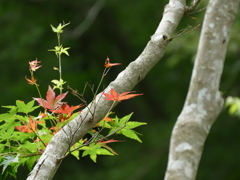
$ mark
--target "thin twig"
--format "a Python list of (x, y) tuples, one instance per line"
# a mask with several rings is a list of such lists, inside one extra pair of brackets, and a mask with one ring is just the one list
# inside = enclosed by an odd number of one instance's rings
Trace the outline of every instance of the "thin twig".
[(186, 6), (185, 13), (187, 13), (196, 9), (197, 5), (199, 4), (201, 0), (193, 0), (190, 7), (188, 6)]
[(86, 17), (83, 22), (74, 29), (72, 33), (71, 33), (74, 38), (78, 38), (79, 37), (88, 30), (93, 23), (100, 11), (104, 6), (106, 0), (97, 0), (91, 8), (88, 13)]
[(170, 41), (174, 40), (173, 39), (182, 35), (184, 35), (192, 31), (197, 29), (200, 25), (201, 24), (198, 25), (192, 29), (188, 31), (187, 30), (192, 27), (190, 26), (189, 26), (186, 28), (182, 30), (179, 31), (181, 32), (168, 39), (166, 40)]
[(203, 8), (193, 12), (187, 14), (194, 14), (202, 11), (206, 9), (207, 7), (207, 6)]

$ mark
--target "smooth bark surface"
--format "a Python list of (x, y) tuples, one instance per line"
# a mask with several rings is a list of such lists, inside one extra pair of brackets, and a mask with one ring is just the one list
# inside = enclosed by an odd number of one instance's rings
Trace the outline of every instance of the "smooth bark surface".
[[(32, 171), (28, 176), (27, 180), (48, 180), (52, 179), (58, 168), (61, 163), (60, 159), (65, 155), (69, 148), (69, 143), (73, 144), (80, 140), (89, 130), (105, 116), (109, 109), (112, 103), (107, 101), (103, 99), (101, 92), (96, 98), (96, 100), (89, 105), (87, 109), (86, 107), (79, 116), (73, 120), (54, 136)], [(141, 55), (134, 61), (123, 71), (119, 74), (117, 78), (106, 88), (105, 92), (109, 92), (110, 88), (113, 88), (119, 93), (130, 91), (136, 86), (164, 55), (165, 49), (169, 41), (166, 39), (170, 38), (180, 21), (184, 13), (185, 7), (185, 0), (170, 0), (168, 5), (165, 6), (163, 17), (155, 33), (151, 38)]]
[(165, 176), (165, 180), (192, 180), (196, 178), (197, 171), (200, 160), (202, 154), (205, 141), (212, 125), (221, 111), (223, 106), (224, 101), (219, 90), (219, 86), (229, 39), (230, 32), (236, 13), (239, 2), (239, 0), (210, 0), (205, 16), (195, 62), (190, 85), (187, 97), (182, 111), (178, 118), (173, 130), (171, 140), (169, 157), (167, 170)]

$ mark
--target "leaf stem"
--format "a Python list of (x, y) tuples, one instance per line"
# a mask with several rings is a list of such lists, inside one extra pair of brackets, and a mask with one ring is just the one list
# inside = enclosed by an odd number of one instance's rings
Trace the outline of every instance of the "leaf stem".
[[(62, 77), (62, 73), (61, 60), (61, 54), (59, 51), (58, 55), (59, 63), (59, 69), (58, 67), (59, 75), (59, 81), (61, 81)], [(61, 46), (60, 39), (60, 33), (57, 33), (58, 45), (59, 48)], [(62, 85), (60, 82), (60, 88), (59, 87), (60, 91), (60, 94), (62, 94), (62, 88), (63, 90)]]

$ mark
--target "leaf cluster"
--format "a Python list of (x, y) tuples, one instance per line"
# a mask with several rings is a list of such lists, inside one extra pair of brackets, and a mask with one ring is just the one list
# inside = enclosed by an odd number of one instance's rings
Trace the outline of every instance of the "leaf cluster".
[[(31, 170), (33, 166), (48, 145), (51, 139), (57, 132), (61, 130), (63, 126), (76, 117), (82, 111), (73, 112), (87, 104), (82, 95), (71, 89), (73, 94), (80, 99), (83, 103), (76, 106), (70, 106), (67, 102), (63, 102), (63, 99), (67, 96), (68, 92), (63, 93), (63, 86), (66, 82), (62, 79), (61, 54), (63, 53), (69, 55), (67, 51), (70, 48), (63, 48), (60, 42), (60, 35), (63, 31), (63, 28), (69, 24), (61, 24), (56, 28), (51, 25), (53, 31), (57, 33), (58, 43), (54, 50), (58, 58), (59, 62), (59, 67), (54, 69), (59, 71), (59, 80), (52, 80), (53, 88), (49, 85), (46, 95), (46, 99), (43, 99), (37, 84), (37, 80), (34, 76), (35, 71), (41, 67), (41, 61), (36, 60), (29, 62), (29, 70), (31, 75), (31, 79), (25, 78), (28, 83), (35, 86), (39, 94), (39, 98), (33, 98), (33, 100), (27, 103), (19, 100), (16, 101), (16, 105), (6, 106), (1, 106), (8, 109), (7, 113), (0, 114), (0, 155), (0, 166), (3, 166), (2, 174), (6, 177), (9, 175), (16, 177), (17, 170), (20, 165), (27, 165), (28, 169)], [(88, 132), (87, 137), (82, 139), (70, 147), (71, 142), (69, 142), (69, 151), (61, 158), (64, 158), (71, 154), (80, 160), (80, 152), (82, 152), (82, 157), (89, 155), (92, 160), (96, 163), (97, 155), (117, 155), (117, 153), (110, 147), (107, 144), (115, 142), (121, 142), (121, 140), (108, 139), (114, 134), (120, 134), (128, 138), (142, 142), (139, 137), (140, 134), (132, 129), (147, 123), (129, 121), (132, 115), (132, 113), (122, 118), (117, 117), (113, 118), (110, 117), (112, 108), (114, 107), (114, 103), (129, 99), (143, 94), (129, 94), (132, 92), (124, 92), (120, 95), (112, 88), (109, 93), (101, 92), (105, 96), (105, 100), (113, 102), (107, 114), (93, 129)], [(111, 63), (108, 57), (104, 64), (105, 68), (103, 72), (102, 77), (96, 91), (93, 94), (93, 100), (94, 100), (104, 77), (105, 77), (112, 66), (120, 65), (120, 63)], [(60, 93), (58, 96), (55, 91), (55, 89), (59, 89)], [(35, 101), (39, 104), (34, 106)], [(44, 109), (39, 110), (40, 106)], [(108, 129), (108, 133), (104, 132)]]
[[(37, 157), (30, 157), (22, 158), (23, 156), (30, 155), (34, 153), (39, 153), (43, 149), (42, 145), (38, 142), (34, 143), (35, 138), (35, 134), (33, 132), (29, 133), (21, 132), (26, 131), (32, 128), (29, 124), (29, 114), (40, 107), (38, 106), (34, 106), (34, 100), (33, 100), (26, 104), (23, 101), (17, 100), (15, 106), (2, 106), (10, 110), (6, 113), (0, 114), (0, 134), (1, 132), (0, 140), (1, 144), (0, 145), (0, 151), (1, 155), (0, 160), (2, 167), (3, 165), (2, 175), (5, 171), (5, 178), (9, 174), (16, 177), (17, 168), (21, 165), (26, 164), (30, 171), (35, 161), (39, 158)], [(21, 131), (16, 130), (18, 127), (22, 127)], [(31, 116), (33, 118), (37, 118), (32, 116)]]
[[(118, 118), (117, 116), (114, 118), (106, 117), (97, 124), (93, 130), (89, 131), (89, 133), (92, 137), (86, 144), (89, 146), (84, 146), (79, 149), (84, 151), (82, 155), (83, 157), (87, 155), (89, 155), (91, 159), (95, 162), (96, 162), (97, 155), (117, 155), (117, 154), (113, 149), (106, 145), (108, 143), (117, 142), (121, 142), (121, 140), (113, 140), (115, 139), (108, 140), (108, 137), (114, 134), (122, 135), (128, 138), (129, 138), (142, 142), (139, 137), (140, 134), (133, 130), (133, 129), (142, 125), (146, 125), (148, 123), (129, 121), (133, 113), (127, 115), (122, 118)], [(100, 132), (102, 132), (104, 128), (109, 130), (106, 136), (101, 135)], [(97, 127), (98, 131), (95, 130)], [(109, 115), (111, 114), (113, 113), (109, 113)]]

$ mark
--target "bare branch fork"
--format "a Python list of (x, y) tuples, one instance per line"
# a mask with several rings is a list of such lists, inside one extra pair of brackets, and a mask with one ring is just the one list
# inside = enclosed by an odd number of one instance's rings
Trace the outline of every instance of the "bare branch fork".
[[(202, 68), (194, 70), (191, 85), (189, 91), (192, 92), (187, 95), (189, 100), (185, 103), (184, 110), (177, 121), (182, 123), (174, 128), (171, 143), (170, 156), (166, 178), (170, 177), (171, 172), (182, 167), (177, 164), (173, 165), (171, 164), (177, 162), (182, 163), (181, 158), (172, 153), (176, 150), (184, 153), (189, 146), (191, 147), (191, 153), (195, 152), (193, 148), (201, 149), (198, 145), (194, 146), (190, 143), (193, 141), (183, 141), (189, 144), (176, 144), (174, 138), (176, 138), (178, 131), (183, 129), (178, 127), (188, 127), (196, 129), (191, 136), (199, 136), (196, 140), (205, 141), (198, 134), (199, 133), (207, 134), (210, 128), (210, 127), (204, 118), (211, 118), (211, 122), (216, 118), (221, 109), (222, 101), (220, 94), (218, 91), (219, 79), (222, 69), (222, 54), (227, 46), (230, 22), (223, 28), (221, 30), (222, 43), (220, 47), (221, 56), (215, 58), (216, 52), (211, 55), (210, 51), (213, 47), (209, 46), (210, 50), (202, 47), (206, 43), (200, 43), (199, 50), (204, 49), (207, 53), (207, 55), (199, 54), (198, 57), (202, 56), (203, 59), (209, 57), (215, 61), (201, 61), (194, 67), (201, 66)], [(170, 0), (164, 9), (163, 17), (156, 31), (139, 57), (135, 61), (131, 62), (125, 70), (121, 72), (113, 82), (112, 81), (105, 90), (106, 93), (112, 88), (116, 90), (119, 93), (130, 91), (136, 86), (164, 55), (165, 49), (169, 42), (168, 38), (171, 37), (182, 17), (186, 9), (186, 4), (185, 0)], [(71, 139), (71, 146), (77, 142), (96, 124), (103, 118), (110, 108), (112, 103), (103, 99), (102, 94), (98, 94), (93, 102), (86, 108), (82, 112), (78, 117), (71, 121), (60, 131), (54, 136), (48, 145), (32, 171), (26, 180), (51, 180), (56, 172), (61, 163), (61, 159), (69, 150), (69, 136)], [(232, 21), (234, 14), (229, 12), (236, 12), (235, 7), (236, 9), (237, 0), (218, 0), (224, 4), (231, 4), (231, 10), (234, 9), (233, 11), (227, 11), (227, 16), (222, 18), (228, 17)], [(198, 78), (199, 74), (205, 73), (205, 69), (209, 74), (209, 79), (213, 79), (218, 78), (212, 83), (210, 85), (205, 76)], [(219, 40), (215, 42), (215, 35), (210, 33), (208, 39), (205, 39), (213, 43), (216, 49), (216, 44)], [(188, 116), (194, 118), (194, 123), (188, 124), (183, 120)], [(219, 24), (214, 22), (212, 29), (218, 28)], [(219, 8), (226, 12), (228, 5)], [(195, 174), (195, 172), (190, 172), (192, 178)], [(193, 170), (198, 162), (194, 162)], [(201, 113), (198, 117), (194, 112)], [(213, 112), (214, 115), (209, 115), (207, 114)], [(94, 118), (92, 115), (90, 112), (94, 112)], [(193, 86), (194, 91), (190, 91)], [(205, 106), (210, 108), (206, 110)], [(201, 123), (204, 125), (197, 125)], [(180, 180), (182, 178), (175, 178)], [(212, 102), (208, 100), (209, 98)]]

